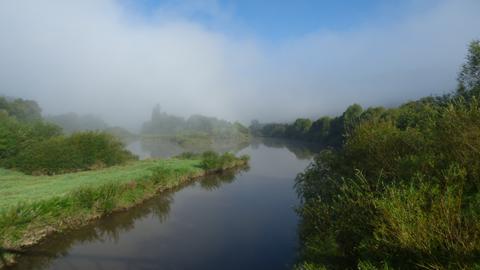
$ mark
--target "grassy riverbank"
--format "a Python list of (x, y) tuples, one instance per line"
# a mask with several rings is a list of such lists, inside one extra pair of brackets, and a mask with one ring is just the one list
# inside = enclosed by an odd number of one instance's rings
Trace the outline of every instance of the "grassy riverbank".
[(200, 156), (196, 156), (186, 159), (149, 160), (132, 162), (122, 166), (116, 166), (100, 170), (66, 174), (53, 176), (31, 176), (10, 170), (0, 169), (0, 225), (0, 246), (5, 249), (18, 250), (36, 244), (50, 233), (79, 226), (89, 221), (119, 210), (128, 208), (139, 203), (160, 191), (169, 189), (179, 185), (184, 182), (215, 171), (246, 165), (249, 158), (236, 158), (229, 154), (226, 158), (218, 157), (213, 163)]

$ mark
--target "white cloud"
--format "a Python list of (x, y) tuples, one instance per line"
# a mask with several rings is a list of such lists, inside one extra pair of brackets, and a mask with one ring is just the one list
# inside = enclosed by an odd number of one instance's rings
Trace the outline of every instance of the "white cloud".
[[(334, 32), (322, 31), (272, 46), (260, 40), (213, 30), (182, 16), (182, 11), (158, 10), (156, 20), (143, 21), (134, 19), (116, 1), (6, 0), (0, 2), (0, 94), (37, 99), (48, 114), (71, 111), (96, 113), (115, 123), (138, 125), (147, 118), (153, 105), (158, 102), (169, 112), (185, 115), (199, 113), (218, 116), (232, 120), (258, 118), (265, 120), (282, 120), (342, 111), (349, 103), (358, 102), (367, 105), (380, 105), (447, 91), (453, 88), (458, 67), (463, 60), (467, 43), (474, 38), (480, 38), (480, 2), (475, 0), (455, 1), (442, 1), (422, 12), (414, 12), (393, 25), (368, 25), (349, 32)], [(210, 14), (227, 21), (229, 16), (222, 13), (217, 5), (200, 6), (201, 9), (212, 8)], [(189, 12), (189, 7), (181, 7)]]

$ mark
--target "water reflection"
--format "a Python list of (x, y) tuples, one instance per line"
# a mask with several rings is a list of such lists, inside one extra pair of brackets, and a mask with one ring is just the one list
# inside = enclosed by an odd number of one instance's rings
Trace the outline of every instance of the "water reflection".
[(210, 150), (222, 153), (225, 152), (230, 152), (237, 153), (249, 146), (251, 146), (255, 149), (262, 145), (263, 145), (273, 148), (285, 148), (294, 154), (298, 159), (305, 160), (311, 159), (315, 154), (324, 149), (324, 146), (317, 143), (312, 143), (273, 138), (253, 138), (248, 142), (237, 142), (233, 141), (213, 142), (208, 144), (188, 145), (181, 145), (174, 140), (161, 138), (143, 138), (143, 139), (132, 142), (126, 147), (131, 151), (142, 159), (153, 157), (163, 157), (163, 158), (175, 156), (185, 152), (191, 152), (198, 153)]
[(261, 145), (264, 145), (273, 148), (285, 148), (295, 155), (298, 159), (305, 160), (310, 160), (315, 154), (320, 152), (321, 150), (325, 148), (323, 145), (317, 143), (313, 143), (298, 141), (282, 139), (272, 138), (254, 138), (251, 142), (252, 147), (257, 148)]
[[(146, 218), (157, 220), (159, 225), (169, 218), (174, 193), (189, 186), (196, 185), (200, 186), (203, 190), (212, 191), (221, 187), (222, 185), (232, 183), (235, 179), (236, 173), (240, 173), (248, 170), (248, 168), (244, 168), (240, 170), (230, 170), (218, 175), (212, 175), (204, 177), (197, 182), (192, 182), (186, 183), (147, 201), (138, 206), (126, 211), (115, 213), (99, 220), (91, 224), (78, 229), (55, 234), (39, 245), (31, 249), (24, 252), (18, 252), (11, 250), (5, 250), (6, 252), (21, 254), (18, 265), (6, 268), (19, 270), (28, 269), (158, 269), (158, 259), (135, 255), (129, 257), (124, 255), (118, 256), (107, 256), (102, 252), (98, 252), (98, 256), (94, 250), (88, 253), (82, 254), (76, 253), (72, 254), (69, 252), (75, 245), (93, 243), (91, 242), (105, 243), (109, 242), (114, 244), (118, 243), (121, 235), (135, 228), (136, 221)], [(52, 263), (68, 255), (69, 260), (60, 260), (61, 263), (56, 265)], [(77, 267), (80, 265), (88, 266), (87, 268)], [(76, 261), (82, 261), (80, 264)]]
[(173, 139), (157, 137), (150, 138), (144, 138), (130, 143), (127, 147), (127, 149), (139, 156), (141, 159), (150, 158), (156, 158), (160, 157), (164, 158), (178, 155), (184, 152), (200, 153), (206, 151), (213, 151), (223, 153), (228, 151), (236, 153), (245, 148), (249, 145), (249, 142), (244, 141), (240, 142), (231, 140), (218, 140), (200, 144), (183, 144)]

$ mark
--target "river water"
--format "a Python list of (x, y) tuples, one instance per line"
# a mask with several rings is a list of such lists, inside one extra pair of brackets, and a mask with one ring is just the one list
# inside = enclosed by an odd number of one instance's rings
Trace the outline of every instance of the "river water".
[[(297, 232), (298, 218), (294, 210), (299, 201), (293, 188), (295, 176), (309, 164), (313, 153), (319, 151), (318, 147), (272, 140), (254, 142), (240, 150), (236, 148), (237, 154), (247, 154), (251, 156), (250, 168), (242, 171), (229, 172), (187, 184), (172, 191), (161, 194), (141, 205), (127, 211), (110, 215), (82, 228), (54, 235), (21, 258), (15, 269), (182, 269), (289, 269), (295, 262), (299, 242)], [(170, 152), (164, 155), (157, 150), (153, 151), (151, 145), (143, 148), (137, 144), (129, 146), (142, 157), (153, 156), (165, 156), (177, 153)]]

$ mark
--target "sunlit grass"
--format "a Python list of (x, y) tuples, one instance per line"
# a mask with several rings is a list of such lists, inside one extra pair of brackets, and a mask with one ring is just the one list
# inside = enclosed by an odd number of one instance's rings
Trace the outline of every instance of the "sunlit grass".
[(110, 167), (105, 169), (52, 176), (32, 176), (10, 170), (0, 169), (0, 247), (12, 248), (16, 249), (35, 244), (49, 234), (66, 229), (79, 226), (91, 220), (108, 214), (116, 210), (125, 209), (135, 205), (153, 196), (160, 191), (172, 188), (192, 179), (216, 171), (244, 165), (249, 161), (247, 157), (238, 158), (230, 156), (218, 164), (219, 168), (202, 168), (202, 157), (197, 156), (190, 159), (173, 159), (137, 161), (121, 166)]
[(150, 177), (152, 174), (152, 168), (162, 167), (172, 170), (180, 171), (183, 173), (190, 173), (201, 172), (200, 164), (200, 160), (187, 160), (170, 159), (166, 160), (149, 160), (134, 162), (121, 166), (116, 166), (100, 170), (73, 173), (51, 176), (32, 176), (10, 170), (0, 169), (0, 210), (14, 206), (20, 203), (25, 203), (37, 201), (50, 198), (54, 196), (62, 196), (72, 191), (81, 187), (97, 187), (113, 182), (119, 184)]

